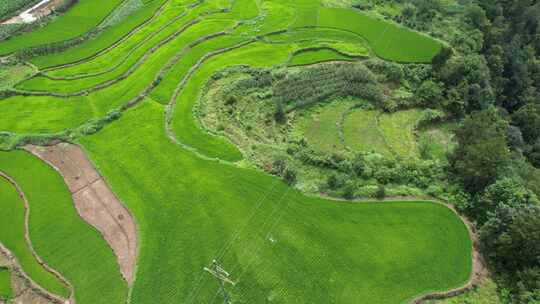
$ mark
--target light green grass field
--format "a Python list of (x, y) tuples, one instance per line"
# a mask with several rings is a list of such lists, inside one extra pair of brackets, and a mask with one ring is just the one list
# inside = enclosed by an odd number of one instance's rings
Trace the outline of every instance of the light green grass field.
[(416, 156), (418, 153), (417, 140), (414, 131), (421, 116), (421, 111), (415, 109), (410, 110), (400, 111), (391, 114), (383, 113), (378, 120), (378, 127), (387, 144), (395, 154), (403, 156)]
[(340, 99), (331, 103), (315, 106), (302, 114), (297, 120), (293, 133), (304, 136), (312, 148), (326, 152), (335, 152), (343, 150), (345, 147), (340, 137), (341, 123), (343, 117), (348, 110), (354, 106), (355, 102)]
[(0, 267), (0, 299), (4, 299), (6, 300), (11, 298), (12, 297), (11, 276), (11, 275), (8, 269)]
[(344, 140), (346, 145), (354, 150), (361, 151), (374, 151), (386, 155), (397, 155), (405, 157), (414, 157), (418, 156), (417, 140), (415, 134), (415, 130), (417, 123), (421, 116), (421, 112), (417, 110), (412, 110), (400, 111), (389, 114), (376, 111), (368, 111), (360, 109), (356, 109), (346, 116), (343, 126)]
[(69, 290), (56, 277), (41, 266), (31, 252), (25, 240), (25, 210), (24, 203), (13, 186), (6, 180), (0, 177), (0, 217), (3, 221), (0, 221), (0, 242), (17, 257), (17, 259), (23, 270), (39, 285), (54, 294), (65, 297), (69, 297)]
[(378, 153), (385, 155), (391, 155), (391, 152), (378, 128), (378, 121), (377, 121), (379, 113), (373, 110), (363, 110), (359, 109), (353, 111), (349, 114), (346, 117), (343, 124), (343, 131), (345, 144), (353, 150), (358, 151), (372, 152), (375, 151)]
[[(30, 239), (38, 255), (54, 269), (58, 271), (74, 285), (76, 303), (123, 303), (127, 296), (127, 287), (121, 276), (118, 265), (112, 251), (100, 234), (80, 218), (75, 209), (70, 193), (61, 176), (53, 169), (37, 158), (24, 151), (14, 151), (12, 152), (0, 152), (0, 170), (11, 176), (25, 192), (30, 204), (29, 231)], [(18, 225), (9, 229), (17, 234)], [(20, 242), (20, 237), (12, 236), (16, 241)], [(46, 283), (54, 284), (50, 277)]]

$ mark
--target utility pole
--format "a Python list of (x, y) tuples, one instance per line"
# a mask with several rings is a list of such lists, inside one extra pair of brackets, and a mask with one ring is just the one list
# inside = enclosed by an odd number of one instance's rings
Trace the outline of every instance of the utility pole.
[(230, 298), (229, 295), (225, 289), (225, 283), (228, 283), (234, 286), (236, 284), (231, 280), (229, 279), (230, 275), (227, 271), (226, 271), (220, 266), (219, 265), (216, 260), (213, 260), (210, 268), (204, 266), (204, 270), (208, 272), (217, 279), (220, 287), (220, 290), (224, 298), (224, 303), (227, 304), (231, 304)]

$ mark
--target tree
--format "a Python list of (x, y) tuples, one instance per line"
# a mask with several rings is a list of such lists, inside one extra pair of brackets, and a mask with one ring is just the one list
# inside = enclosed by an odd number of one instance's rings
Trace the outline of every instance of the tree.
[(288, 185), (293, 185), (296, 183), (297, 175), (295, 170), (290, 168), (286, 168), (283, 174), (283, 177), (285, 181)]
[(503, 205), (511, 207), (515, 207), (532, 204), (538, 204), (538, 199), (535, 194), (513, 178), (502, 178), (486, 188), (480, 196), (472, 205), (469, 212), (476, 220), (480, 225), (487, 221), (488, 215), (496, 210), (498, 206)]
[(525, 144), (520, 128), (515, 126), (510, 125), (508, 128), (507, 133), (507, 140), (510, 147), (516, 150), (521, 151), (523, 148)]
[(286, 119), (286, 114), (284, 108), (284, 106), (282, 102), (277, 102), (276, 106), (276, 110), (274, 116), (276, 122), (281, 123), (285, 123)]
[(483, 31), (486, 31), (490, 24), (490, 22), (486, 15), (485, 11), (478, 5), (477, 4), (473, 4), (466, 7), (465, 12), (465, 18), (466, 20), (470, 25)]
[(477, 193), (496, 180), (502, 171), (507, 167), (510, 157), (506, 139), (506, 134), (508, 126), (507, 122), (503, 120), (498, 112), (495, 108), (491, 107), (486, 110), (474, 113), (466, 118), (460, 127), (456, 132), (456, 137), (458, 145), (454, 152), (450, 155), (449, 159), (453, 174), (466, 190), (471, 193)]
[[(484, 255), (485, 255), (498, 272), (506, 272), (508, 276), (524, 279), (528, 281), (526, 272), (540, 268), (540, 206), (536, 205), (525, 205), (512, 207), (502, 204), (497, 209), (491, 216), (491, 218), (481, 227), (479, 235)], [(538, 275), (532, 275), (532, 280), (538, 280)], [(525, 283), (536, 283), (534, 282), (523, 282)]]
[(437, 83), (431, 80), (426, 80), (428, 81), (424, 81), (415, 93), (415, 97), (418, 103), (423, 106), (427, 107), (434, 108), (438, 107), (441, 103), (443, 99), (443, 94), (441, 86)]
[(437, 55), (433, 57), (432, 62), (433, 66), (436, 68), (442, 67), (451, 57), (453, 53), (452, 49), (450, 47), (444, 46), (443, 46), (440, 51)]
[(385, 198), (386, 196), (386, 190), (384, 185), (380, 184), (379, 184), (377, 188), (376, 194), (375, 194), (377, 199), (381, 200)]
[(540, 105), (533, 104), (529, 104), (522, 107), (516, 112), (512, 116), (512, 121), (515, 125), (519, 127), (523, 134), (523, 138), (526, 142), (530, 144), (536, 141), (540, 136)]

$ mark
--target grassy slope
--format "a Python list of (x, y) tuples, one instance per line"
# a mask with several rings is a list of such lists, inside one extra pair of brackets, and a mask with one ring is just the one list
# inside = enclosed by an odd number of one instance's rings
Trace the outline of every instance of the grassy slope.
[(59, 174), (53, 169), (37, 158), (23, 151), (0, 152), (0, 169), (13, 177), (26, 193), (30, 206), (30, 238), (36, 251), (44, 261), (64, 275), (75, 287), (75, 294), (77, 303), (102, 304), (122, 303), (126, 300), (127, 292), (127, 287), (121, 276), (116, 260), (110, 248), (99, 233), (80, 218), (75, 209), (70, 193)]
[(50, 292), (65, 297), (69, 297), (69, 290), (54, 275), (43, 268), (33, 256), (25, 241), (25, 212), (24, 203), (19, 196), (15, 188), (6, 180), (0, 177), (0, 217), (3, 221), (0, 221), (0, 242), (10, 250), (15, 255), (23, 270), (38, 284)]
[(376, 151), (381, 154), (390, 155), (391, 153), (381, 134), (378, 129), (378, 125), (377, 121), (378, 111), (358, 110), (353, 111), (349, 114), (346, 117), (343, 124), (343, 131), (345, 144), (352, 149), (358, 151), (364, 151), (368, 152), (372, 151)]
[(80, 0), (65, 13), (45, 26), (34, 31), (25, 33), (15, 36), (4, 42), (0, 43), (0, 54), (7, 54), (25, 48), (37, 46), (44, 44), (62, 41), (77, 37), (89, 31), (99, 24), (108, 14), (122, 2), (122, 0), (102, 0), (98, 1), (94, 0)]
[(36, 57), (31, 59), (31, 62), (35, 65), (41, 68), (45, 68), (73, 62), (89, 57), (117, 41), (127, 34), (136, 27), (152, 17), (166, 0), (156, 0), (146, 4), (145, 6), (124, 20), (120, 24), (108, 28), (95, 38), (58, 54), (55, 53)]
[(11, 275), (8, 269), (0, 267), (0, 299), (10, 299), (12, 295), (11, 280)]
[(240, 303), (261, 303), (270, 300), (277, 303), (354, 303), (361, 297), (368, 303), (398, 303), (424, 292), (457, 286), (469, 277), (471, 244), (465, 227), (451, 211), (437, 204), (408, 202), (359, 204), (331, 202), (303, 196), (274, 178), (256, 171), (238, 168), (200, 159), (168, 140), (163, 129), (164, 109), (156, 103), (147, 102), (128, 113), (98, 134), (80, 141), (117, 193), (135, 214), (141, 233), (141, 255), (132, 303), (212, 303), (217, 291), (216, 280), (201, 269), (216, 257), (238, 282), (230, 291)]
[(356, 109), (347, 115), (344, 121), (343, 128), (345, 144), (352, 149), (360, 151), (375, 151), (379, 153), (389, 155), (393, 153), (404, 157), (411, 156), (415, 156), (418, 154), (417, 141), (415, 137), (414, 130), (422, 112), (415, 109), (388, 114), (386, 113), (382, 114), (377, 111), (369, 111), (360, 109)]
[(379, 129), (386, 142), (390, 147), (394, 153), (403, 156), (416, 156), (418, 153), (416, 137), (415, 138), (414, 130), (421, 116), (421, 112), (415, 108), (410, 110), (400, 111), (391, 114), (385, 113), (379, 117)]
[(295, 124), (295, 128), (294, 133), (303, 134), (310, 146), (316, 149), (326, 152), (340, 151), (344, 149), (343, 143), (341, 141), (339, 136), (340, 128), (339, 124), (344, 114), (349, 108), (353, 106), (353, 103), (341, 99), (328, 104), (323, 104), (319, 106), (316, 106), (301, 114), (302, 115)]

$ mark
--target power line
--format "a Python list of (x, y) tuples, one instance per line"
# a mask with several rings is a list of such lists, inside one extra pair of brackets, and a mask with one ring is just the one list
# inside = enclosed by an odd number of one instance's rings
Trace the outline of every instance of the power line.
[(230, 296), (229, 295), (225, 288), (225, 284), (228, 283), (234, 286), (235, 284), (230, 278), (229, 280), (230, 274), (226, 271), (218, 264), (216, 260), (213, 260), (210, 268), (206, 267), (202, 268), (208, 272), (217, 279), (220, 287), (221, 294), (223, 295), (225, 304), (231, 304)]

